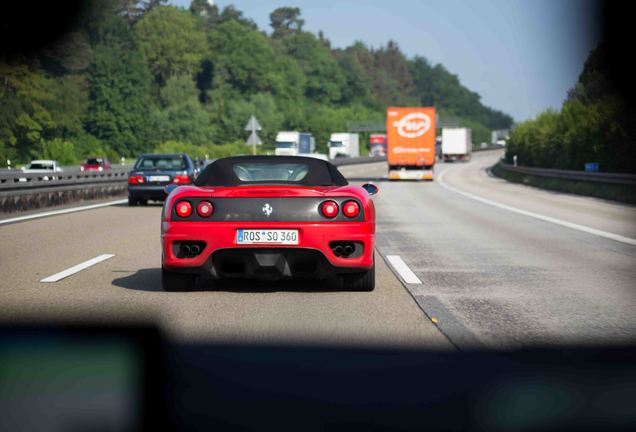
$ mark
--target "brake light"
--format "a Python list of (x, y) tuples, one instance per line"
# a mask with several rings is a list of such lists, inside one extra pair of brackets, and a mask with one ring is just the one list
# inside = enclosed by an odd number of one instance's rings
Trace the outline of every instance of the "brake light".
[(176, 210), (177, 215), (183, 218), (185, 218), (189, 216), (192, 212), (192, 205), (187, 201), (181, 201), (176, 204), (175, 212)]
[(173, 177), (173, 183), (180, 184), (189, 184), (191, 181), (189, 176), (185, 175), (177, 175)]
[(353, 201), (348, 201), (344, 203), (343, 208), (343, 212), (347, 217), (352, 218), (357, 216), (360, 212), (360, 208), (357, 202)]
[(134, 175), (133, 176), (129, 176), (128, 183), (131, 184), (139, 184), (144, 183), (144, 176)]
[(205, 201), (201, 201), (197, 206), (197, 212), (199, 216), (203, 217), (207, 217), (211, 216), (214, 210), (213, 204), (211, 202)]
[(322, 203), (320, 207), (321, 212), (324, 216), (328, 218), (332, 218), (336, 216), (338, 213), (339, 209), (338, 204), (334, 201), (329, 200)]

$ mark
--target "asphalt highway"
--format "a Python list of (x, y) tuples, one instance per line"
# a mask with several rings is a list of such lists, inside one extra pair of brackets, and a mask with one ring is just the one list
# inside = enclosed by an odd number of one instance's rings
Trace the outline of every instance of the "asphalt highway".
[[(635, 340), (636, 332), (636, 247), (636, 208), (593, 199), (559, 194), (508, 183), (490, 176), (487, 169), (501, 155), (500, 151), (476, 153), (470, 163), (438, 164), (435, 182), (388, 182), (385, 163), (340, 167), (352, 183), (377, 182), (381, 192), (374, 198), (378, 212), (377, 289), (372, 293), (339, 292), (316, 283), (226, 284), (212, 288), (200, 283), (196, 292), (168, 293), (161, 291), (159, 229), (160, 205), (133, 208), (120, 204), (0, 225), (0, 318), (10, 322), (92, 322), (115, 323), (134, 321), (158, 323), (168, 335), (179, 340), (204, 340), (258, 343), (290, 343), (426, 347), (434, 349), (461, 349), (474, 347), (507, 348), (530, 345), (616, 343)], [(101, 261), (56, 282), (39, 281), (98, 256)]]

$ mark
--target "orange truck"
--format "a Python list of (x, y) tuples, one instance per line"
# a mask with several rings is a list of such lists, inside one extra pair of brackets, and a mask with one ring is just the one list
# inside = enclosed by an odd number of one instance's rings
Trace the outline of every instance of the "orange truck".
[(435, 142), (436, 136), (435, 107), (388, 107), (387, 112), (387, 135), (388, 139), (387, 156), (389, 171), (389, 179), (433, 180), (433, 169), (435, 162)]

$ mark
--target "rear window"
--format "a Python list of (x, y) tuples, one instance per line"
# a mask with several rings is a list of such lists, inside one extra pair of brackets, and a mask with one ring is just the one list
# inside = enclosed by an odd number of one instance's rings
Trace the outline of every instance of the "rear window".
[(31, 163), (28, 168), (29, 169), (53, 169), (53, 164), (37, 163)]
[(135, 169), (142, 170), (186, 170), (186, 164), (183, 156), (144, 156), (138, 160), (135, 166)]
[(236, 156), (218, 159), (207, 166), (195, 181), (195, 186), (214, 186), (271, 185), (318, 186), (343, 186), (348, 184), (346, 179), (342, 175), (333, 165), (326, 161), (311, 157), (295, 156)]
[(91, 165), (96, 165), (103, 164), (103, 160), (102, 159), (90, 158), (86, 160), (86, 164)]
[(301, 163), (265, 163), (237, 163), (233, 165), (233, 171), (240, 181), (245, 182), (265, 182), (269, 181), (276, 182), (300, 182), (306, 177), (309, 171), (309, 166)]

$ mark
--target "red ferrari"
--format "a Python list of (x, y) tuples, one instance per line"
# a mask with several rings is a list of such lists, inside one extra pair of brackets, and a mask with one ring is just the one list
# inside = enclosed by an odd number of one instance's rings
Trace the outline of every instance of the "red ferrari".
[(375, 283), (374, 259), (375, 211), (371, 196), (378, 192), (376, 185), (351, 186), (333, 164), (316, 158), (291, 156), (238, 156), (215, 160), (199, 175), (192, 186), (167, 186), (169, 194), (164, 204), (161, 229), (162, 247), (162, 284), (165, 291), (184, 291), (193, 288), (196, 276), (214, 279), (231, 278), (272, 280), (295, 278), (319, 278), (336, 282), (338, 287), (351, 290), (373, 291)]

